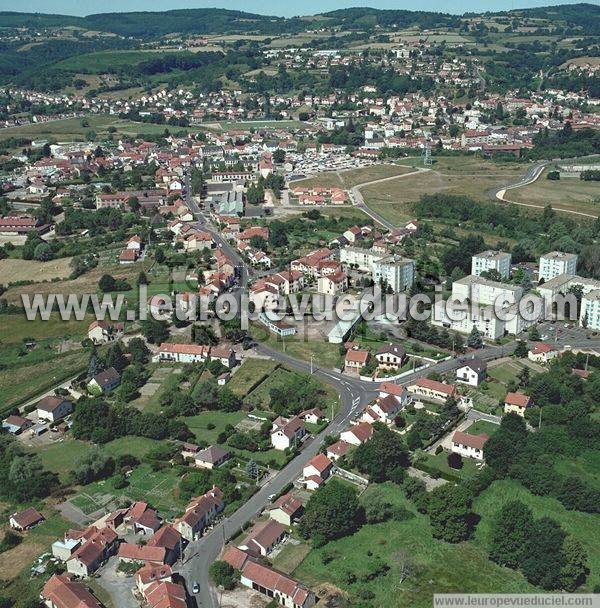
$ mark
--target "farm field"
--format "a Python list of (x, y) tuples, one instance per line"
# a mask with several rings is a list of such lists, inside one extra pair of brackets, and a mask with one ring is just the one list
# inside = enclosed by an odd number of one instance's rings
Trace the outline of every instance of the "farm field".
[(63, 279), (68, 277), (71, 273), (70, 263), (73, 258), (67, 257), (45, 262), (8, 258), (0, 260), (0, 276), (2, 276), (2, 281), (7, 284), (20, 281), (35, 281), (33, 282), (48, 281), (57, 278)]
[(84, 370), (87, 364), (89, 354), (85, 350), (81, 349), (57, 356), (44, 362), (0, 371), (0, 401), (4, 412), (8, 411), (16, 405), (26, 401), (79, 373)]
[(556, 210), (565, 210), (596, 215), (600, 215), (600, 185), (596, 182), (586, 182), (576, 178), (565, 178), (556, 181), (547, 179), (547, 168), (536, 181), (526, 186), (509, 190), (505, 193), (505, 198), (509, 201), (534, 205), (545, 206), (549, 204)]
[[(369, 606), (412, 606), (418, 608), (431, 607), (434, 580), (436, 593), (492, 592), (499, 593), (533, 592), (534, 588), (518, 573), (496, 565), (489, 560), (484, 547), (472, 542), (466, 542), (455, 545), (433, 539), (427, 516), (418, 513), (399, 488), (390, 483), (370, 486), (360, 499), (362, 503), (374, 494), (379, 494), (394, 504), (405, 507), (413, 513), (412, 518), (402, 521), (391, 521), (373, 525), (366, 525), (353, 535), (329, 543), (323, 548), (313, 549), (292, 574), (312, 586), (328, 581), (356, 598), (362, 593), (369, 592)], [(399, 584), (395, 555), (405, 550), (415, 562), (416, 574)], [(387, 574), (373, 580), (361, 581), (361, 574), (365, 573), (369, 565), (378, 558), (391, 568)], [(337, 556), (324, 567), (322, 557), (327, 554)], [(358, 582), (348, 583), (349, 572), (356, 576)]]
[(73, 118), (54, 120), (46, 122), (21, 125), (0, 130), (0, 140), (15, 137), (29, 138), (33, 139), (54, 138), (60, 141), (83, 141), (89, 131), (93, 130), (100, 137), (108, 135), (108, 127), (116, 128), (116, 133), (128, 136), (135, 136), (161, 134), (167, 129), (173, 132), (186, 131), (196, 131), (199, 130), (187, 127), (174, 127), (163, 124), (143, 123), (119, 118), (115, 116), (98, 115), (96, 116), (86, 116), (85, 120), (90, 126), (82, 126), (83, 118)]
[(118, 50), (102, 51), (82, 54), (67, 58), (55, 64), (54, 67), (65, 71), (102, 74), (137, 65), (158, 55), (162, 56), (173, 55), (185, 55), (189, 54), (174, 51), (154, 50)]
[(590, 570), (586, 585), (579, 590), (589, 592), (600, 583), (600, 514), (589, 514), (576, 511), (568, 511), (554, 498), (547, 496), (542, 497), (533, 495), (518, 482), (511, 480), (500, 480), (495, 482), (474, 501), (474, 511), (481, 516), (481, 520), (477, 528), (474, 542), (483, 548), (487, 545), (492, 517), (508, 500), (519, 500), (531, 508), (535, 517), (549, 517), (559, 522), (564, 529), (580, 541), (588, 554), (588, 563)]
[(19, 314), (4, 318), (6, 322), (0, 323), (0, 344), (13, 343), (21, 342), (24, 337), (31, 337), (37, 340), (59, 338), (83, 339), (87, 334), (87, 329), (92, 318), (89, 314), (81, 322), (74, 319), (63, 321), (57, 313), (52, 313), (47, 321), (40, 319), (30, 321), (23, 315)]
[(309, 178), (293, 182), (293, 187), (310, 187), (319, 185), (325, 187), (337, 187), (349, 189), (359, 184), (405, 174), (414, 170), (410, 167), (396, 164), (376, 164), (371, 166), (340, 171), (328, 171)]
[(270, 375), (279, 366), (276, 362), (266, 359), (255, 359), (247, 358), (240, 367), (233, 375), (228, 386), (237, 396), (245, 396), (253, 386), (261, 377)]
[[(429, 171), (411, 175), (397, 181), (384, 182), (364, 187), (361, 191), (367, 205), (392, 223), (410, 220), (412, 216), (411, 204), (418, 201), (423, 194), (434, 194), (440, 192), (447, 194), (468, 196), (476, 200), (488, 200), (487, 191), (495, 187), (508, 183), (526, 171), (526, 165), (514, 163), (498, 163), (474, 157), (438, 157)], [(422, 161), (418, 159), (405, 159), (398, 161), (408, 166), (411, 171), (413, 166), (422, 167)]]

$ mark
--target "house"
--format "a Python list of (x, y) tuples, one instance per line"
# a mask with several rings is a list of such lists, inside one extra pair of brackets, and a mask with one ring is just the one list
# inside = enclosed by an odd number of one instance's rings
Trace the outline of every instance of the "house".
[(273, 421), (271, 433), (271, 443), (274, 448), (282, 451), (291, 447), (303, 438), (306, 434), (306, 430), (303, 422), (297, 415), (289, 419), (280, 416)]
[(9, 517), (9, 523), (10, 527), (16, 530), (23, 531), (27, 530), (45, 521), (45, 517), (34, 508), (31, 507), (23, 511), (15, 513)]
[(333, 462), (328, 457), (323, 454), (318, 454), (311, 459), (303, 469), (303, 476), (307, 489), (318, 489), (331, 474), (333, 467)]
[(299, 415), (300, 418), (306, 422), (312, 424), (318, 424), (325, 417), (322, 411), (318, 408), (311, 408), (313, 409), (303, 411)]
[(312, 608), (316, 602), (315, 594), (300, 582), (286, 574), (247, 558), (241, 570), (240, 581), (243, 585), (261, 593), (274, 600), (279, 604), (287, 608)]
[(212, 346), (210, 350), (210, 360), (212, 361), (217, 360), (221, 362), (221, 364), (230, 369), (235, 367), (236, 361), (235, 352), (230, 348), (216, 346)]
[(487, 373), (487, 364), (479, 358), (473, 358), (468, 361), (461, 367), (456, 370), (456, 381), (467, 384), (471, 386), (477, 386), (486, 379)]
[(270, 554), (276, 546), (282, 542), (286, 536), (286, 526), (273, 519), (268, 520), (255, 525), (248, 536), (242, 542), (239, 546), (239, 548), (251, 554), (255, 555), (266, 556)]
[(403, 407), (409, 401), (410, 397), (408, 390), (404, 386), (390, 382), (382, 382), (379, 386), (379, 393), (378, 395), (379, 399), (383, 399), (388, 396), (393, 396)]
[(361, 419), (362, 420), (369, 423), (380, 422), (390, 425), (398, 415), (403, 406), (403, 402), (391, 394), (381, 398), (377, 398), (376, 401), (367, 407)]
[(88, 383), (87, 387), (90, 392), (94, 394), (108, 394), (115, 390), (119, 385), (121, 381), (121, 376), (113, 366), (95, 375)]
[(379, 368), (398, 370), (404, 364), (407, 359), (407, 354), (405, 349), (401, 345), (390, 342), (381, 346), (375, 356), (377, 360)]
[(461, 456), (473, 458), (482, 461), (484, 460), (484, 446), (489, 437), (485, 432), (478, 435), (474, 435), (459, 431), (455, 431), (452, 437), (452, 452), (460, 454)]
[(210, 347), (207, 345), (168, 343), (161, 343), (159, 350), (158, 357), (160, 361), (164, 361), (182, 363), (194, 363), (203, 362), (209, 357)]
[(210, 469), (218, 467), (228, 460), (231, 455), (229, 451), (219, 446), (209, 446), (209, 447), (197, 453), (194, 458), (196, 467)]
[(107, 527), (101, 529), (97, 529), (93, 526), (84, 533), (85, 542), (67, 559), (66, 563), (68, 572), (77, 576), (83, 577), (87, 577), (94, 573), (116, 550), (117, 547), (118, 537), (115, 531)]
[(88, 338), (96, 344), (106, 343), (117, 340), (122, 336), (124, 327), (122, 323), (110, 323), (103, 321), (96, 320), (91, 323), (88, 328)]
[(8, 432), (15, 435), (19, 434), (28, 428), (32, 426), (32, 421), (19, 415), (14, 415), (14, 414), (7, 417), (2, 423), (2, 428)]
[(444, 401), (449, 397), (456, 397), (458, 393), (455, 386), (426, 378), (419, 378), (413, 385), (408, 386), (408, 390), (414, 394), (417, 395), (435, 400)]
[(160, 529), (161, 525), (161, 521), (156, 510), (147, 506), (141, 515), (132, 518), (130, 523), (131, 523), (134, 533), (139, 533), (145, 535), (152, 535)]
[(329, 459), (333, 461), (337, 461), (340, 458), (346, 455), (352, 446), (351, 444), (341, 440), (334, 443), (327, 448), (326, 454)]
[(163, 547), (154, 547), (146, 545), (139, 545), (125, 542), (119, 545), (117, 556), (119, 560), (126, 563), (137, 562), (142, 562), (146, 564), (159, 565), (164, 565), (166, 561), (167, 550)]
[(549, 344), (541, 342), (536, 342), (528, 352), (528, 359), (534, 362), (541, 363), (547, 363), (559, 355), (559, 351), (556, 348)]
[(172, 576), (173, 574), (171, 566), (167, 564), (163, 565), (155, 565), (147, 563), (138, 570), (135, 575), (136, 588), (142, 595), (150, 585), (156, 582), (172, 582)]
[(224, 507), (221, 490), (214, 485), (213, 488), (201, 496), (193, 499), (187, 507), (183, 516), (174, 522), (174, 527), (182, 536), (186, 540), (190, 542), (194, 541), (200, 538), (205, 528), (214, 520)]
[(118, 259), (120, 264), (122, 265), (135, 263), (138, 259), (140, 254), (138, 250), (134, 249), (124, 248), (120, 254)]
[(510, 392), (505, 396), (504, 411), (506, 413), (515, 413), (520, 416), (524, 417), (526, 409), (533, 406), (533, 401), (531, 397), (519, 392)]
[(368, 362), (370, 358), (370, 353), (368, 350), (356, 348), (347, 350), (344, 363), (344, 372), (354, 375), (360, 375), (361, 370)]
[(37, 404), (37, 412), (39, 419), (51, 422), (57, 421), (65, 417), (73, 411), (73, 406), (71, 402), (63, 397), (54, 395), (50, 395), (41, 399)]
[(165, 580), (153, 582), (147, 586), (143, 593), (144, 600), (148, 608), (186, 608), (188, 604), (186, 590), (182, 584), (178, 584)]
[(62, 574), (54, 574), (45, 584), (40, 594), (40, 600), (49, 608), (102, 608), (100, 601), (94, 597), (88, 588), (83, 584), (72, 580), (69, 576)]
[(290, 527), (294, 521), (297, 521), (300, 517), (303, 511), (303, 504), (299, 499), (290, 494), (285, 494), (278, 499), (272, 506), (268, 507), (270, 517), (276, 521), (288, 527)]
[(365, 421), (352, 426), (348, 429), (340, 434), (340, 440), (352, 445), (357, 446), (369, 440), (373, 434), (373, 426)]

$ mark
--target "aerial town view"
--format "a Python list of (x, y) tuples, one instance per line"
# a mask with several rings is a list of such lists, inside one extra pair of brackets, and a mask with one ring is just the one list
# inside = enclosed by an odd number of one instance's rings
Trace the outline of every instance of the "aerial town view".
[(422, 5), (374, 0), (285, 3), (161, 1), (89, 1), (0, 2), (0, 608), (419, 608), (461, 606), (600, 606), (600, 4), (547, 0), (506, 0)]

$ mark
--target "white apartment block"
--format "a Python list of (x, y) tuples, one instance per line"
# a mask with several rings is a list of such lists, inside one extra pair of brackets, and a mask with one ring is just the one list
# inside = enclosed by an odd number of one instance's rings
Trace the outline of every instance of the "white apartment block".
[(541, 256), (539, 262), (539, 280), (548, 281), (562, 274), (570, 274), (574, 275), (576, 271), (578, 256), (574, 254), (555, 251)]
[(374, 262), (384, 257), (383, 254), (374, 252), (373, 250), (354, 247), (347, 247), (340, 249), (340, 262), (348, 266), (354, 266), (359, 270), (366, 272), (372, 272)]
[(505, 323), (496, 316), (492, 306), (474, 306), (464, 310), (460, 307), (444, 301), (440, 301), (435, 304), (431, 319), (432, 325), (449, 328), (455, 331), (466, 334), (470, 334), (474, 326), (487, 340), (494, 340), (504, 335), (505, 327)]
[(508, 279), (510, 275), (511, 261), (511, 254), (499, 251), (488, 250), (472, 256), (472, 265), (471, 274), (479, 277), (483, 271), (496, 270), (503, 279)]
[(412, 286), (415, 280), (415, 264), (414, 260), (395, 255), (374, 261), (372, 269), (372, 279), (376, 285), (382, 281), (392, 289), (394, 293), (404, 291)]
[(580, 324), (584, 325), (584, 320), (587, 327), (593, 330), (600, 330), (600, 289), (592, 291), (583, 296), (582, 300), (580, 316)]
[(467, 299), (471, 302), (476, 302), (484, 305), (505, 302), (507, 306), (519, 301), (523, 294), (523, 288), (520, 286), (493, 281), (472, 275), (469, 275), (453, 283), (452, 293), (452, 297), (464, 301)]

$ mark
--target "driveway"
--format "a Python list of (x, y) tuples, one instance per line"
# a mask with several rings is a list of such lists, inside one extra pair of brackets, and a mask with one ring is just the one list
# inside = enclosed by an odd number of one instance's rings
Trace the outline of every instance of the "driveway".
[(112, 556), (101, 570), (98, 580), (98, 584), (106, 590), (109, 594), (115, 607), (122, 608), (139, 608), (139, 603), (132, 594), (132, 590), (135, 585), (134, 576), (127, 576), (117, 573), (116, 569), (119, 563), (117, 556)]

